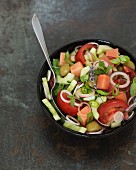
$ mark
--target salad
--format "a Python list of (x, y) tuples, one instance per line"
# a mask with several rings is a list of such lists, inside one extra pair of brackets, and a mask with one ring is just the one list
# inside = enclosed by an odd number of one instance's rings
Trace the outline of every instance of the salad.
[[(53, 92), (56, 97), (56, 103), (58, 107), (65, 117), (65, 121), (63, 122), (63, 126), (74, 131), (82, 133), (91, 134), (100, 134), (104, 133), (108, 129), (118, 128), (119, 126), (123, 126), (123, 124), (133, 117), (135, 113), (133, 111), (136, 106), (136, 79), (135, 64), (131, 61), (130, 57), (125, 55), (121, 54), (118, 48), (113, 48), (108, 45), (100, 45), (97, 43), (92, 42), (76, 47), (72, 52), (68, 51), (62, 51), (59, 58), (52, 61), (53, 69), (55, 73), (57, 80), (57, 85), (53, 91)], [(51, 102), (52, 98), (50, 93), (53, 83), (53, 77), (50, 70), (47, 71), (47, 76), (42, 78), (43, 86), (45, 97), (42, 101), (50, 111), (56, 121), (60, 121), (61, 118), (55, 106)]]

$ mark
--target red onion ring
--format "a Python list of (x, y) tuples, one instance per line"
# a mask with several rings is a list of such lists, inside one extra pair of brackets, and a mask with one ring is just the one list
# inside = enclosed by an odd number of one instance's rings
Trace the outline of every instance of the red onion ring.
[(80, 125), (80, 124), (77, 119), (76, 119), (73, 117), (69, 115), (66, 115), (66, 117), (67, 121), (71, 123), (76, 125)]
[(78, 107), (78, 112), (82, 111), (79, 109), (84, 105), (86, 105), (91, 109), (90, 105), (86, 102), (81, 102), (79, 106)]
[(106, 128), (102, 128), (100, 131), (92, 132), (86, 132), (86, 134), (102, 134), (102, 133), (105, 129)]
[(65, 93), (69, 95), (73, 95), (67, 90), (62, 90), (60, 94), (61, 99), (66, 103), (70, 103), (70, 98), (69, 100), (65, 99), (64, 100), (63, 93)]
[(96, 120), (99, 124), (105, 127), (109, 127), (111, 125), (105, 124), (103, 123), (98, 120)]
[(124, 111), (128, 112), (131, 112), (135, 107), (136, 109), (136, 102), (132, 104)]
[(112, 73), (110, 77), (110, 80), (111, 84), (115, 86), (116, 84), (116, 82), (115, 84), (113, 80), (114, 76), (116, 76), (121, 75), (125, 77), (127, 81), (126, 82), (125, 84), (121, 85), (119, 85), (119, 88), (123, 88), (127, 87), (130, 83), (130, 79), (128, 75), (127, 74), (123, 72), (118, 71), (113, 73)]

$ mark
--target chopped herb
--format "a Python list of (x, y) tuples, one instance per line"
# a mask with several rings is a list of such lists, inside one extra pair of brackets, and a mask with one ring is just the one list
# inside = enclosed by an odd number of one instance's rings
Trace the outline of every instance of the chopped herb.
[(75, 104), (75, 97), (73, 95), (69, 95), (66, 97), (70, 98), (70, 102), (71, 106), (74, 106)]
[(60, 75), (60, 73), (59, 60), (57, 59), (53, 59), (53, 69), (56, 75)]
[(135, 96), (136, 94), (136, 77), (134, 77), (133, 81), (130, 87), (130, 92), (131, 96)]
[(93, 119), (93, 113), (91, 112), (90, 111), (87, 115), (87, 123), (91, 122)]
[(114, 59), (110, 60), (111, 63), (116, 64), (120, 64), (120, 62), (121, 62), (119, 58)]
[(88, 75), (84, 75), (80, 77), (80, 80), (83, 82), (87, 82), (89, 77)]
[(97, 75), (101, 74), (105, 74), (104, 70), (94, 70), (94, 74), (98, 74)]
[(74, 64), (70, 61), (69, 57), (70, 59), (70, 55), (68, 51), (65, 53), (65, 60), (69, 65), (73, 65)]
[(97, 93), (101, 95), (105, 96), (109, 95), (109, 92), (107, 92), (100, 90), (96, 90)]
[(64, 89), (64, 84), (59, 84), (55, 90), (54, 89), (54, 93), (56, 96), (59, 92), (60, 91)]
[(82, 122), (82, 119), (78, 114), (77, 119), (79, 122)]
[(109, 66), (107, 67), (105, 72), (108, 73), (109, 71), (112, 67), (113, 66)]

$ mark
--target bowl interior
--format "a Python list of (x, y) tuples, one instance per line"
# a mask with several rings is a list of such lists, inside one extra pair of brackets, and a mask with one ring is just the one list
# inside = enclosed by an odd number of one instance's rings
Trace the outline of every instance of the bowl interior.
[[(46, 60), (42, 67), (39, 74), (37, 84), (37, 90), (38, 98), (42, 108), (45, 113), (52, 121), (54, 123), (62, 129), (67, 132), (77, 136), (89, 138), (99, 138), (108, 136), (118, 132), (125, 128), (127, 126), (131, 124), (136, 116), (136, 113), (135, 115), (132, 119), (128, 120), (127, 123), (125, 123), (121, 126), (115, 129), (112, 129), (108, 130), (103, 134), (95, 135), (91, 135), (83, 134), (67, 129), (64, 127), (62, 125), (61, 121), (55, 121), (52, 116), (51, 114), (42, 102), (42, 99), (46, 98), (45, 97), (43, 92), (42, 81), (42, 77), (45, 77), (49, 68), (47, 63)], [(66, 45), (58, 49), (50, 55), (50, 58), (52, 62), (53, 58), (59, 58), (60, 54), (60, 52), (65, 52), (67, 51), (72, 52), (76, 46), (83, 45), (89, 42), (95, 42), (101, 45), (108, 45), (114, 48), (118, 48), (120, 53), (123, 55), (128, 55), (135, 64), (136, 62), (133, 56), (128, 52), (124, 49), (115, 44), (108, 41), (102, 40), (90, 39), (86, 39), (88, 40), (83, 40), (74, 42)], [(136, 112), (136, 108), (135, 111)]]

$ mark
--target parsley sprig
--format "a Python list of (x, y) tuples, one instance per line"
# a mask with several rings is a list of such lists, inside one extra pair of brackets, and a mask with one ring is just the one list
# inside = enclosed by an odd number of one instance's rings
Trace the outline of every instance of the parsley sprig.
[(75, 105), (75, 97), (73, 95), (70, 95), (66, 96), (70, 99), (70, 103), (72, 107), (73, 106)]
[(53, 69), (56, 75), (60, 75), (60, 73), (59, 60), (57, 59), (53, 59)]
[(108, 66), (106, 69), (104, 62), (103, 61), (99, 61), (99, 65), (97, 69), (95, 71), (94, 69), (94, 74), (98, 74), (96, 75), (103, 74), (107, 74), (112, 67), (113, 66)]

